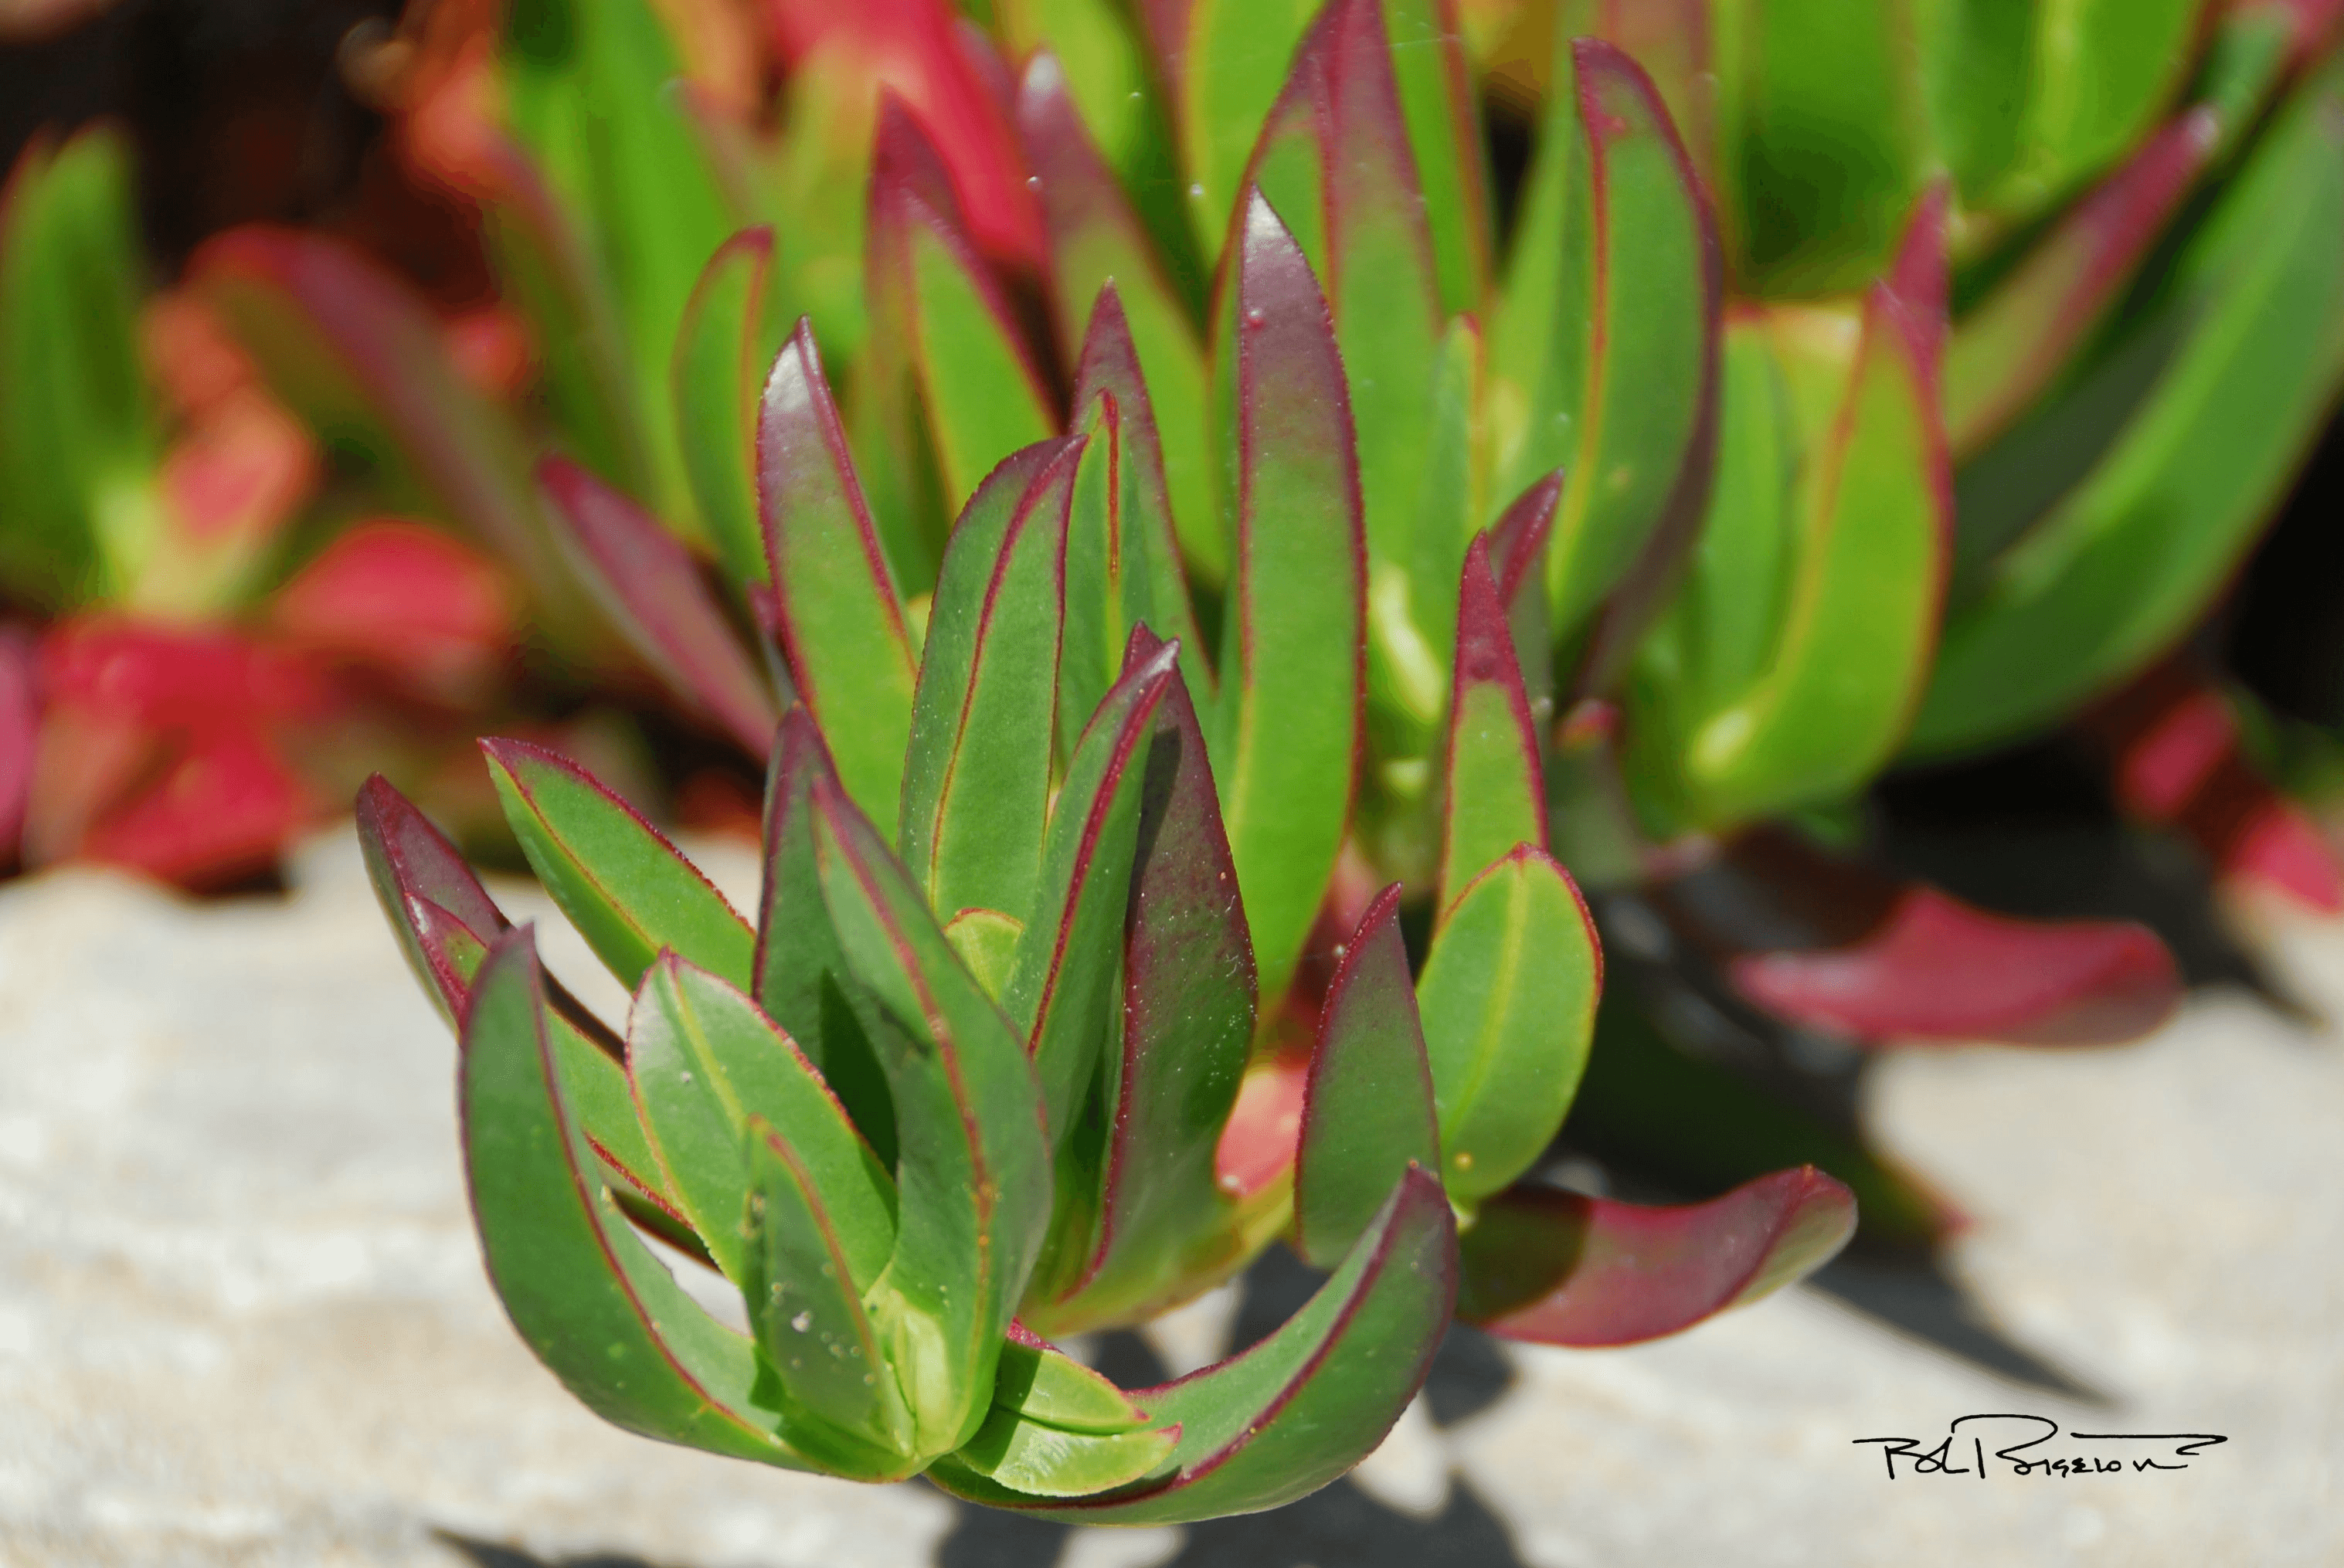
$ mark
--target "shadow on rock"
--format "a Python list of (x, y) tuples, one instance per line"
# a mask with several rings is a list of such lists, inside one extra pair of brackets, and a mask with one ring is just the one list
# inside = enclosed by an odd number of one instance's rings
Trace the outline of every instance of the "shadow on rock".
[(430, 1533), (435, 1540), (478, 1568), (662, 1568), (658, 1564), (632, 1553), (598, 1552), (551, 1558), (540, 1557), (520, 1548), (475, 1539), (450, 1531), (435, 1529)]

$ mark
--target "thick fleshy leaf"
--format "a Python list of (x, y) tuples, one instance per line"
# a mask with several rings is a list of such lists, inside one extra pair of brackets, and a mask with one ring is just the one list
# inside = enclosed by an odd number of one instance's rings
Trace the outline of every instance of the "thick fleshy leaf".
[(911, 720), (916, 668), (895, 582), (871, 518), (808, 324), (803, 321), (776, 360), (765, 385), (759, 426), (759, 487), (780, 641), (798, 695), (824, 729), (847, 789), (887, 837), (894, 838), (903, 763)]
[(546, 513), (581, 578), (631, 644), (681, 697), (712, 718), (753, 757), (767, 749), (778, 714), (763, 678), (734, 636), (687, 548), (635, 503), (566, 457), (548, 457), (538, 467), (538, 482), (548, 505)]
[(1965, 556), (1970, 555), (1973, 515), (1985, 515), (1979, 547), (2011, 545), (1957, 584), (1927, 699), (1913, 728), (1912, 749), (1935, 755), (2012, 739), (2121, 679), (2174, 641), (2220, 589), (2319, 428), (2344, 363), (2344, 274), (2333, 265), (2337, 234), (2344, 231), (2344, 100), (2333, 72), (2310, 80), (2262, 138), (2180, 257), (2165, 288), (2090, 375), (2016, 428), (1962, 475)]
[(1440, 1124), (1443, 1181), (1455, 1201), (1467, 1204), (1509, 1185), (1538, 1158), (1561, 1125), (1585, 1067), (1602, 979), (1602, 954), (1591, 920), (1571, 876), (1541, 850), (1525, 843), (1480, 873), (1445, 909), (1416, 990)]
[(2188, 75), (2207, 0), (2076, 0), (2064, 4), (2014, 7), (1980, 0), (1955, 0), (1954, 4), (1917, 7), (1920, 51), (1937, 146), (1960, 188), (1965, 210), (2009, 223), (2040, 209), (2135, 146)]
[(2171, 955), (2151, 931), (2132, 922), (2025, 920), (1992, 914), (1917, 884), (1898, 899), (1879, 928), (1850, 947), (1753, 953), (1735, 958), (1729, 970), (1737, 991), (1769, 1011), (1796, 1022), (1882, 1042), (1995, 1040), (2027, 1044), (2108, 1044), (2135, 1038), (2161, 1022), (2179, 1000), (2180, 981)]
[(1536, 1186), (1515, 1187), (1488, 1201), (1460, 1241), (1460, 1318), (1506, 1339), (1586, 1348), (1626, 1344), (1676, 1333), (1722, 1311), (1751, 1302), (1812, 1272), (1836, 1253), (1855, 1230), (1855, 1202), (1848, 1188), (1809, 1165), (1761, 1177), (1706, 1203), (1651, 1208)]
[[(871, 354), (857, 384), (894, 467), (879, 476), (897, 492), (879, 508), (881, 527), (896, 569), (915, 590), (933, 581), (947, 520), (957, 513), (985, 474), (1012, 451), (1053, 436), (1061, 422), (1046, 379), (1025, 343), (1005, 297), (971, 241), (934, 148), (901, 103), (884, 100), (871, 186), (866, 248), (866, 289), (872, 317)], [(907, 477), (922, 471), (933, 475), (933, 499), (906, 485)]]
[(752, 1342), (707, 1316), (631, 1231), (598, 1179), (554, 1068), (540, 974), (530, 932), (525, 927), (501, 936), (483, 967), (463, 1035), (460, 1109), (470, 1198), (490, 1275), (513, 1323), (533, 1352), (586, 1405), (618, 1425), (651, 1437), (793, 1469), (832, 1468), (792, 1445), (786, 1416), (759, 1390), (764, 1380)]
[[(1255, 1028), (1255, 965), (1235, 868), (1220, 817), (1201, 730), (1185, 685), (1175, 679), (1158, 704), (1148, 745), (1137, 847), (1123, 935), (1121, 1030), (1110, 1039), (1118, 1058), (1113, 1071), (1096, 1240), (1075, 1286), (1050, 1311), (1051, 1321), (1076, 1327), (1143, 1316), (1243, 1261), (1245, 1241), (1230, 1234), (1231, 1208), (1216, 1170), (1217, 1148), (1237, 1099)], [(1131, 655), (1143, 667), (1160, 655), (1161, 644), (1135, 632)]]
[[(1797, 480), (1796, 552), (1770, 656), (1754, 683), (1723, 709), (1707, 715), (1689, 739), (1683, 768), (1702, 818), (1713, 826), (1838, 796), (1862, 786), (1897, 749), (1925, 678), (1951, 549), (1951, 487), (1936, 392), (1945, 315), (1944, 195), (1940, 188), (1916, 214), (1894, 273), (1868, 294), (1854, 357), (1834, 384), (1826, 368), (1800, 365), (1790, 377), (1836, 385), (1829, 434), (1819, 432)], [(1792, 334), (1776, 334), (1777, 352), (1804, 353)]]
[(1896, 246), (1898, 230), (1927, 181), (1931, 155), (1922, 61), (1913, 45), (1917, 0), (1889, 0), (1855, 7), (1834, 0), (1724, 0), (1709, 7), (1719, 155), (1721, 220), (1741, 291), (1768, 296), (1813, 296), (1852, 288), (1877, 274)]
[(777, 1125), (832, 1216), (852, 1288), (866, 1289), (884, 1269), (894, 1241), (894, 1183), (811, 1063), (743, 992), (669, 952), (651, 968), (635, 997), (627, 1036), (627, 1065), (631, 1090), (672, 1191), (719, 1266), (737, 1284), (745, 1284), (743, 1141), (753, 1115)]
[(1407, 563), (1421, 495), (1442, 315), (1432, 250), (1383, 23), (1382, 0), (1332, 0), (1318, 15), (1297, 53), (1293, 70), (1266, 121), (1248, 174), (1248, 183), (1286, 220), (1326, 293), (1349, 394), (1367, 539), (1373, 560)]
[(713, 885), (630, 806), (568, 759), (525, 742), (493, 739), (480, 742), (507, 819), (546, 890), (607, 967), (631, 990), (664, 948), (739, 986), (749, 983), (754, 935)]
[[(1484, 520), (1484, 456), (1480, 433), (1486, 411), (1483, 340), (1473, 317), (1453, 318), (1440, 345), (1422, 432), (1412, 437), (1427, 448), (1406, 559), (1371, 558), (1369, 591), (1369, 693), (1371, 733), (1379, 752), (1388, 759), (1428, 757), (1436, 742), (1449, 694), (1450, 656), (1456, 640), (1455, 588), (1470, 544)], [(1390, 745), (1396, 716), (1409, 736), (1405, 746)]]
[(753, 967), (758, 1006), (792, 1038), (844, 1105), (884, 1167), (894, 1168), (898, 1148), (891, 1092), (870, 1040), (846, 998), (850, 974), (822, 891), (812, 798), (817, 779), (841, 787), (821, 734), (802, 706), (783, 715), (769, 766), (763, 838), (765, 859)]
[[(1061, 667), (1061, 736), (1076, 735), (1114, 679), (1132, 628), (1145, 623), (1159, 638), (1180, 641), (1183, 678), (1207, 700), (1216, 689), (1214, 673), (1191, 607), (1152, 401), (1116, 288), (1109, 283), (1096, 296), (1076, 374), (1076, 431), (1089, 441), (1068, 531), (1068, 653)], [(1217, 516), (1201, 500), (1199, 509), (1219, 538)], [(1188, 411), (1202, 429), (1203, 404)]]
[(1258, 192), (1249, 196), (1238, 238), (1221, 373), (1229, 402), (1217, 424), (1237, 533), (1220, 666), (1224, 686), (1214, 733), (1215, 768), (1264, 995), (1283, 994), (1332, 870), (1352, 798), (1363, 719), (1365, 550), (1353, 431), (1344, 376), (1323, 300), (1299, 248)]
[(761, 382), (776, 352), (770, 297), (775, 238), (770, 226), (736, 234), (711, 257), (687, 306), (676, 340), (669, 376), (683, 471), (705, 530), (732, 579), (744, 583), (770, 580), (756, 492), (757, 411)]
[(1126, 920), (1155, 714), (1176, 679), (1177, 649), (1166, 646), (1127, 663), (1125, 676), (1105, 699), (1077, 746), (1055, 804), (1040, 880), (1005, 1000), (1007, 1014), (1025, 1034), (1039, 1081), (1053, 1148), (1065, 1137), (1112, 1031), (1116, 1012), (1116, 962)]
[(1382, 0), (1392, 47), (1391, 60), (1433, 247), (1442, 312), (1451, 316), (1482, 309), (1491, 271), (1494, 242), (1484, 139), (1471, 69), (1452, 0)]
[(896, 1245), (885, 1275), (866, 1303), (911, 1416), (911, 1451), (924, 1456), (948, 1452), (972, 1437), (986, 1415), (1002, 1340), (1037, 1255), (1049, 1218), (1051, 1166), (1039, 1092), (1022, 1043), (998, 1008), (959, 962), (915, 887), (864, 818), (828, 777), (814, 777), (810, 790), (821, 890), (849, 970), (851, 1001), (889, 1080), (898, 1140)]
[(1534, 719), (1542, 733), (1555, 709), (1551, 624), (1545, 588), (1548, 554), (1562, 487), (1562, 475), (1552, 472), (1529, 487), (1502, 512), (1489, 532), (1490, 563), (1513, 638), (1515, 656)]
[[(1143, 504), (1158, 510), (1206, 584), (1217, 587), (1228, 571), (1228, 545), (1212, 497), (1207, 439), (1206, 361), (1198, 327), (1188, 305), (1164, 274), (1154, 248), (1098, 154), (1068, 94), (1068, 79), (1053, 55), (1044, 51), (1029, 62), (1021, 89), (1017, 118), (1028, 164), (1038, 181), (1052, 246), (1052, 287), (1059, 334), (1069, 344), (1086, 319), (1074, 407), (1079, 419), (1097, 390), (1112, 390), (1128, 419), (1145, 419), (1147, 447), (1137, 455)], [(1165, 625), (1158, 632), (1189, 640), (1183, 629)], [(1109, 297), (1114, 299), (1112, 326), (1102, 320)]]
[(1445, 769), (1439, 902), (1447, 907), (1471, 879), (1521, 843), (1546, 849), (1546, 803), (1541, 761), (1542, 741), (1517, 661), (1512, 632), (1486, 537), (1474, 538), (1460, 579), (1457, 643)]
[(2183, 116), (2162, 128), (2104, 184), (2076, 206), (1995, 290), (1966, 313), (1951, 336), (1945, 360), (1945, 417), (1949, 443), (1956, 456), (1975, 450), (1998, 433), (2049, 383), (2112, 307), (2217, 149), (2220, 122), (2203, 107)]
[(1303, 1308), (1275, 1333), (1242, 1354), (1175, 1382), (1130, 1395), (1156, 1422), (1179, 1427), (1168, 1478), (1102, 1497), (1052, 1503), (1027, 1498), (945, 1463), (930, 1472), (938, 1483), (965, 1498), (1082, 1523), (1170, 1523), (1260, 1511), (1305, 1496), (1340, 1475), (1378, 1445), (1420, 1385), (1456, 1296), (1456, 1221), (1437, 1179), (1420, 1170), (1406, 1174), (1343, 1263)]
[(999, 1364), (994, 1393), (995, 1404), (1031, 1420), (1066, 1431), (1108, 1435), (1136, 1430), (1147, 1425), (1147, 1413), (1102, 1374), (1072, 1359), (1018, 1323), (1013, 1322)]
[[(460, 1029), (481, 963), (510, 924), (445, 836), (379, 774), (360, 789), (356, 806), (357, 829), (371, 882), (411, 967), (451, 1025)], [(635, 1215), (687, 1251), (701, 1245), (672, 1193), (641, 1124), (621, 1063), (621, 1043), (569, 992), (548, 978), (548, 1027), (565, 1097), (618, 1193), (649, 1207), (651, 1213)]]
[[(1149, 0), (1148, 10), (1185, 11), (1185, 15), (1151, 16), (1160, 58), (1173, 63), (1178, 95), (1177, 120), (1189, 190), (1190, 213), (1201, 251), (1208, 256), (1219, 252), (1237, 211), (1258, 132), (1285, 83), (1299, 45), (1319, 7), (1320, 0), (1188, 0), (1177, 6)], [(1167, 51), (1161, 41), (1167, 32), (1180, 38), (1178, 45)]]
[(1105, 1434), (1075, 1432), (1027, 1419), (1015, 1410), (995, 1406), (976, 1433), (950, 1457), (953, 1468), (1025, 1495), (1042, 1497), (1081, 1497), (1137, 1481), (1159, 1470), (1171, 1455), (1178, 1436), (1178, 1428)]
[(947, 544), (925, 636), (904, 772), (898, 844), (903, 861), (922, 882), (931, 907), (945, 917), (972, 906), (1023, 913), (1032, 901), (1041, 862), (1057, 703), (1068, 510), (1083, 449), (1078, 442), (1048, 442), (1024, 449), (1003, 461), (972, 496)]
[(1378, 897), (1346, 946), (1322, 1013), (1307, 1083), (1295, 1171), (1294, 1221), (1298, 1251), (1318, 1268), (1335, 1267), (1375, 1219), (1392, 1183), (1412, 1167), (1435, 1171), (1440, 1151), (1431, 1079), (1399, 921), (1399, 887), (1394, 883)]
[(799, 1141), (783, 1137), (760, 1116), (744, 1125), (745, 1141), (732, 1145), (734, 1196), (746, 1188), (745, 1213), (739, 1221), (747, 1270), (740, 1277), (758, 1343), (791, 1396), (822, 1417), (893, 1448), (904, 1434), (904, 1411), (861, 1297), (866, 1283), (854, 1266), (853, 1230), (831, 1204), (832, 1191), (802, 1154)]
[(1702, 439), (1715, 378), (1723, 277), (1712, 217), (1685, 152), (1649, 79), (1631, 58), (1596, 40), (1579, 39), (1561, 48), (1536, 164), (1531, 172), (1492, 344), (1498, 427), (1497, 494), (1513, 496), (1559, 467), (1566, 475), (1549, 567), (1549, 590), (1557, 637), (1568, 644), (1670, 518), (1698, 508), (1706, 477)]

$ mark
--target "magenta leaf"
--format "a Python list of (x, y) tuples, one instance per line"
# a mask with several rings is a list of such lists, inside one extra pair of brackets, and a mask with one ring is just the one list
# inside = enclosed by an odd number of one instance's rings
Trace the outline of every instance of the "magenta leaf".
[(1745, 1304), (1810, 1273), (1841, 1250), (1855, 1228), (1855, 1201), (1846, 1187), (1810, 1165), (1759, 1177), (1709, 1202), (1674, 1207), (1641, 1206), (1538, 1186), (1517, 1186), (1487, 1201), (1461, 1241), (1458, 1317), (1506, 1339), (1578, 1347), (1621, 1346), (1678, 1332), (1732, 1307)]

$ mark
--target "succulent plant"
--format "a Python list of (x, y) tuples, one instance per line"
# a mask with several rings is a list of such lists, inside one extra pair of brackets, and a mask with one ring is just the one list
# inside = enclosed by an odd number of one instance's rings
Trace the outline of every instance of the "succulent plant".
[[(1329, 977), (1291, 984), (1340, 842), (1348, 765), (1364, 706), (1359, 506), (1341, 362), (1310, 268), (1265, 202), (1254, 202), (1234, 281), (1242, 335), (1228, 437), (1241, 452), (1235, 633), (1216, 670), (1156, 626), (1192, 636), (1149, 406), (1114, 292), (1103, 293), (1082, 356), (1080, 430), (1017, 449), (981, 480), (950, 532), (916, 648), (811, 337), (801, 326), (766, 377), (756, 437), (769, 590), (756, 596), (798, 699), (780, 720), (766, 793), (764, 889), (754, 930), (622, 801), (551, 753), (487, 743), (511, 825), (541, 882), (634, 998), (623, 1045), (541, 979), (530, 949), (424, 819), (384, 785), (361, 798), (361, 825), (380, 890), (419, 969), (463, 1030), (465, 1143), (489, 1270), (525, 1339), (594, 1409), (649, 1434), (865, 1480), (923, 1473), (973, 1500), (1102, 1523), (1187, 1520), (1275, 1505), (1327, 1483), (1375, 1445), (1420, 1382), (1461, 1289), (1470, 1315), (1521, 1337), (1601, 1344), (1664, 1333), (1794, 1278), (1837, 1250), (1854, 1219), (1845, 1190), (1813, 1171), (1790, 1171), (1705, 1206), (1653, 1211), (1518, 1184), (1552, 1140), (1582, 1067), (1601, 974), (1596, 936), (1569, 875), (1546, 853), (1537, 745), (1507, 610), (1532, 594), (1541, 506), (1469, 545), (1456, 608), (1462, 656), (1443, 758), (1442, 906), (1414, 974), (1396, 883), (1367, 902)], [(713, 712), (774, 709), (671, 536), (614, 489), (556, 458), (541, 477), (614, 609)], [(1117, 1391), (1038, 1337), (1141, 1321), (1227, 1278), (1280, 1232), (1330, 1277), (1309, 1305), (1263, 1345), (1162, 1390)], [(702, 1253), (743, 1290), (753, 1334), (722, 1331), (657, 1271), (621, 1213)], [(1247, 595), (1317, 603), (1318, 619), (1251, 618)], [(1306, 706), (1292, 677), (1315, 659), (1332, 699)]]
[[(1286, 1225), (1312, 1261), (1335, 1264), (1409, 1159), (1462, 1217), (1457, 1292), (1465, 1316), (1521, 1337), (1591, 1344), (1667, 1330), (1814, 1262), (1845, 1227), (1844, 1190), (1789, 1171), (1692, 1210), (1634, 1211), (1542, 1185), (1535, 1164), (1579, 1088), (1577, 1129), (1707, 1188), (1821, 1156), (1886, 1226), (1929, 1234), (1947, 1211), (1909, 1178), (1690, 1054), (1618, 998), (1585, 1079), (1596, 951), (1577, 882), (1646, 960), (1691, 977), (1707, 1005), (1862, 1042), (2121, 1040), (2161, 1019), (2178, 991), (2170, 954), (2141, 926), (1998, 916), (1893, 874), (1862, 854), (1861, 797), (1893, 765), (2002, 742), (2061, 720), (2148, 667), (2203, 613), (2287, 479), (2336, 385), (2344, 344), (2339, 85), (2316, 5), (2158, 5), (2151, 20), (2042, 8), (1737, 3), (1481, 9), (1478, 61), (1440, 0), (1116, 7), (1070, 1), (993, 7), (991, 36), (931, 16), (929, 64), (985, 89), (953, 102), (1014, 132), (1026, 182), (976, 179), (936, 146), (937, 109), (874, 89), (871, 156), (808, 162), (803, 123), (775, 141), (658, 94), (656, 55), (611, 43), (649, 12), (531, 6), (571, 31), (506, 35), (515, 140), (487, 209), (510, 286), (537, 325), (545, 400), (522, 414), (453, 401), (390, 285), (317, 242), (252, 236), (214, 252), (208, 283), (279, 362), (308, 343), (430, 484), (601, 612), (702, 717), (759, 756), (783, 717), (765, 848), (835, 928), (850, 859), (950, 993), (999, 1003), (1041, 1072), (1051, 1188), (1035, 1270), (1001, 1297), (1037, 1333), (1145, 1312), (1210, 1282)], [(1240, 1088), (1187, 1128), (1243, 1198), (1207, 1248), (1151, 1254), (1145, 1289), (1086, 1316), (1074, 1238), (1113, 1207), (1102, 1131), (1023, 1005), (1086, 752), (1145, 669), (1185, 707), (1255, 980)], [(631, 984), (675, 936), (592, 908), (586, 886), (654, 903), (689, 880), (644, 838), (563, 850), (515, 785), (515, 831), (576, 921), (616, 930)], [(1321, 1209), (1310, 1176), (1318, 1082), (1339, 1082), (1355, 1026), (1397, 1084), (1420, 1036), (1433, 1111), (1387, 1085), (1363, 1178)], [(389, 897), (462, 1014), (470, 964), (504, 938), (483, 896), (454, 914), (379, 849)], [(933, 1419), (889, 1428), (882, 1450), (962, 1485), (989, 1338)], [(854, 188), (861, 284), (825, 297), (808, 284), (784, 188), (830, 212)], [(1536, 132), (1501, 245), (1477, 85), (1530, 107)], [(571, 1191), (609, 1179), (640, 1221), (727, 1247), (636, 1177), (570, 1158)], [(1226, 1505), (1179, 1445), (1162, 1476), (1123, 1481), (1177, 1517)], [(733, 1127), (720, 1227), (780, 1178)], [(554, 1059), (590, 1062), (511, 958), (503, 1020), (549, 1017)], [(732, 974), (827, 1075), (826, 1026)], [(1129, 986), (1147, 967), (1107, 947), (1085, 983)], [(564, 1126), (563, 1093), (538, 1069), (529, 1114)], [(787, 872), (783, 829), (814, 833), (816, 873)], [(1460, 1061), (1512, 1074), (1463, 1101)], [(1077, 1060), (1115, 1060), (1130, 1017)], [(844, 346), (834, 401), (815, 340)]]

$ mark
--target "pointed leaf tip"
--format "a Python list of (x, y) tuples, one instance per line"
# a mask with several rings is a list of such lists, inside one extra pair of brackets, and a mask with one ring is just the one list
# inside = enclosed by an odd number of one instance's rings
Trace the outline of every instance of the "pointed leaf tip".
[(1842, 1183), (1809, 1166), (1760, 1177), (1710, 1202), (1677, 1207), (1643, 1207), (1544, 1187), (1516, 1187), (1487, 1201), (1461, 1243), (1459, 1318), (1506, 1339), (1585, 1348), (1629, 1344), (1678, 1332), (1727, 1309), (1753, 1302), (1812, 1272), (1840, 1251), (1856, 1223), (1854, 1195)]

